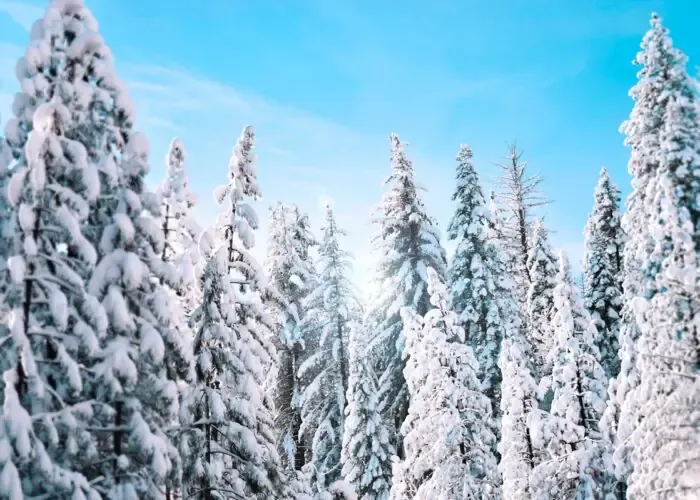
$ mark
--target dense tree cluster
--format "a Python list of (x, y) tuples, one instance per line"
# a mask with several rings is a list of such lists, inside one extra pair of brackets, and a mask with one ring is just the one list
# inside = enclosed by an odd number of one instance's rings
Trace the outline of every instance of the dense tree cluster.
[(317, 239), (309, 217), (292, 204), (276, 203), (270, 211), (266, 260), (261, 266), (253, 254), (260, 222), (253, 203), (260, 199), (253, 127), (244, 127), (214, 195), (220, 213), (211, 221), (196, 221), (191, 211), (198, 200), (189, 188), (185, 145), (174, 138), (167, 153), (165, 181), (153, 192), (146, 185), (150, 153), (146, 137), (133, 128), (134, 111), (92, 15), (81, 0), (52, 0), (32, 30), (30, 43), (16, 70), (21, 83), (0, 149), (0, 500), (39, 499), (303, 499), (307, 500), (696, 498), (700, 497), (700, 386), (698, 381), (700, 297), (700, 105), (697, 82), (686, 73), (686, 61), (655, 14), (637, 57), (640, 78), (630, 93), (635, 107), (622, 128), (631, 151), (629, 167), (633, 187), (622, 216), (621, 196), (606, 170), (601, 171), (585, 233), (584, 277), (577, 286), (566, 254), (556, 255), (539, 208), (548, 203), (521, 153), (512, 146), (497, 191), (486, 200), (470, 146), (460, 146), (456, 164), (455, 210), (446, 232), (456, 249), (448, 260), (435, 220), (428, 214), (406, 146), (395, 133), (390, 136), (391, 159), (385, 194), (373, 216), (376, 293), (363, 305), (351, 281), (352, 263), (333, 209), (329, 205)]

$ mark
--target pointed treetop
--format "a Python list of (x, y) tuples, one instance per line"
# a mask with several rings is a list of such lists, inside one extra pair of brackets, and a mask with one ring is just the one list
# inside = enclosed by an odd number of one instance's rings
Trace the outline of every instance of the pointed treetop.
[(397, 134), (392, 133), (390, 137), (391, 145), (391, 162), (392, 170), (395, 174), (399, 171), (407, 172), (413, 169), (411, 160), (405, 155), (405, 145), (407, 144), (402, 142)]
[(256, 168), (256, 158), (252, 151), (255, 144), (255, 136), (253, 127), (248, 124), (243, 130), (234, 148), (233, 154), (229, 164), (230, 173), (230, 177), (236, 180), (236, 184), (241, 191), (242, 195), (252, 197), (255, 201), (262, 196), (257, 183)]
[(180, 167), (184, 165), (186, 157), (184, 146), (180, 139), (175, 136), (171, 141), (167, 155), (166, 164)]
[(562, 250), (560, 253), (560, 259), (559, 257), (560, 265), (558, 280), (560, 282), (569, 285), (573, 285), (570, 262), (566, 251)]
[(459, 151), (457, 155), (457, 160), (461, 163), (466, 163), (470, 162), (473, 156), (473, 152), (471, 148), (466, 144), (462, 144)]

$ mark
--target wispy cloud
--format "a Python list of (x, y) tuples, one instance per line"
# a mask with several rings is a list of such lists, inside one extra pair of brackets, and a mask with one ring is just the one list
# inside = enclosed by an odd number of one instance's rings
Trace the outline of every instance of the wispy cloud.
[(44, 8), (39, 6), (22, 2), (12, 1), (0, 1), (0, 12), (3, 12), (7, 15), (18, 25), (27, 31), (29, 31), (36, 20), (43, 16)]
[(309, 213), (314, 227), (318, 228), (323, 220), (323, 201), (333, 199), (339, 224), (349, 232), (348, 249), (356, 258), (355, 273), (357, 282), (365, 282), (369, 263), (367, 245), (370, 236), (369, 215), (381, 192), (381, 181), (387, 172), (387, 142), (384, 136), (370, 137), (327, 118), (315, 115), (300, 109), (270, 100), (254, 93), (208, 77), (195, 74), (184, 69), (152, 65), (134, 65), (126, 63), (119, 66), (120, 73), (131, 93), (137, 112), (137, 125), (147, 133), (153, 149), (151, 184), (158, 183), (164, 172), (163, 157), (171, 135), (176, 134), (183, 140), (187, 149), (191, 184), (201, 200), (196, 213), (201, 222), (206, 225), (212, 221), (217, 209), (209, 193), (216, 184), (225, 181), (227, 164), (233, 145), (244, 124), (253, 124), (256, 130), (259, 178), (265, 199), (257, 207), (262, 220), (256, 252), (262, 259), (266, 239), (267, 207), (277, 200), (299, 203), (301, 209)]

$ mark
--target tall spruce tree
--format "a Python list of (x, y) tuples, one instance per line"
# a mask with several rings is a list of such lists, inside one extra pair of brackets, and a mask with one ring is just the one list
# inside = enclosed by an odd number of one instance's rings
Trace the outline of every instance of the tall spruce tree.
[[(66, 138), (63, 131), (71, 116), (67, 106), (57, 98), (37, 108), (24, 153), (19, 154), (7, 187), (7, 200), (12, 208), (13, 226), (16, 230), (4, 279), (4, 306), (10, 311), (6, 329), (2, 330), (3, 383), (0, 387), (3, 400), (3, 411), (0, 417), (1, 480), (0, 497), (10, 498), (49, 497), (97, 498), (98, 494), (83, 473), (81, 457), (97, 458), (95, 437), (87, 430), (92, 403), (84, 391), (86, 372), (80, 356), (82, 350), (94, 353), (107, 325), (104, 310), (87, 293), (84, 282), (75, 270), (90, 270), (95, 266), (97, 252), (80, 230), (80, 225), (88, 216), (90, 203), (97, 195), (83, 145)], [(78, 251), (70, 255), (59, 247), (69, 240)]]
[(517, 306), (505, 276), (507, 272), (500, 248), (496, 240), (489, 238), (489, 216), (477, 174), (472, 163), (472, 150), (467, 146), (462, 146), (457, 156), (457, 189), (453, 196), (458, 205), (448, 228), (449, 239), (458, 243), (448, 271), (448, 281), (450, 293), (450, 306), (458, 315), (460, 324), (465, 331), (467, 343), (471, 346), (479, 362), (479, 378), (483, 381), (485, 394), (489, 397), (496, 417), (500, 414), (501, 388), (501, 375), (498, 362), (502, 342), (512, 328), (517, 328)]
[(319, 272), (317, 285), (303, 303), (307, 312), (301, 327), (310, 340), (311, 349), (299, 369), (298, 376), (302, 385), (301, 413), (302, 421), (300, 433), (312, 446), (310, 465), (312, 487), (320, 492), (341, 477), (341, 455), (349, 371), (348, 350), (351, 305), (354, 300), (352, 285), (348, 276), (351, 269), (349, 254), (340, 248), (339, 239), (345, 232), (337, 227), (332, 208), (328, 205), (322, 239), (319, 248)]
[(208, 258), (202, 277), (202, 302), (193, 317), (196, 327), (194, 347), (197, 368), (196, 389), (191, 399), (191, 424), (188, 430), (189, 454), (185, 456), (185, 485), (193, 498), (273, 498), (283, 494), (284, 484), (274, 443), (270, 404), (263, 391), (264, 378), (275, 357), (274, 347), (267, 341), (271, 335), (271, 322), (263, 310), (262, 295), (267, 283), (250, 251), (254, 244), (254, 232), (258, 227), (258, 219), (250, 202), (260, 197), (253, 152), (254, 134), (251, 127), (246, 127), (237, 143), (229, 165), (228, 182), (215, 190), (215, 199), (224, 209), (200, 243), (202, 253)]
[(301, 401), (302, 389), (299, 384), (298, 371), (306, 356), (305, 350), (309, 347), (300, 324), (306, 313), (305, 299), (316, 285), (316, 273), (308, 250), (317, 243), (311, 234), (307, 218), (300, 215), (297, 208), (279, 203), (271, 210), (267, 254), (265, 266), (269, 277), (269, 294), (271, 299), (267, 305), (274, 323), (275, 334), (273, 340), (278, 352), (278, 363), (269, 382), (272, 386), (270, 391), (275, 403), (278, 451), (286, 468), (299, 471), (305, 465), (310, 443), (304, 442), (299, 432), (301, 425)]
[(534, 374), (537, 380), (549, 374), (551, 368), (547, 362), (547, 357), (555, 340), (555, 336), (551, 329), (551, 323), (553, 316), (554, 301), (553, 296), (557, 271), (557, 262), (549, 242), (547, 231), (541, 218), (534, 227), (527, 263), (529, 271), (530, 283), (527, 294), (526, 305), (527, 332), (528, 342), (532, 349)]
[(186, 315), (190, 314), (197, 299), (195, 283), (195, 268), (198, 264), (199, 252), (198, 243), (201, 232), (201, 228), (191, 213), (197, 201), (196, 195), (189, 190), (189, 180), (185, 165), (186, 161), (186, 153), (183, 143), (175, 137), (170, 144), (166, 160), (166, 177), (157, 191), (162, 200), (161, 221), (161, 226), (165, 243), (162, 256), (163, 260), (173, 264), (173, 270), (176, 274), (170, 279), (175, 282), (179, 305)]
[(381, 374), (379, 382), (380, 404), (397, 437), (396, 445), (398, 454), (404, 455), (399, 430), (407, 414), (408, 404), (408, 395), (403, 374), (405, 350), (404, 327), (400, 312), (403, 307), (410, 307), (419, 315), (424, 315), (430, 307), (427, 286), (427, 268), (432, 267), (439, 275), (444, 275), (446, 266), (445, 252), (439, 241), (439, 235), (434, 221), (426, 214), (414, 176), (413, 167), (398, 136), (394, 134), (391, 138), (391, 174), (386, 182), (388, 189), (374, 215), (373, 221), (378, 229), (373, 242), (378, 261), (375, 279), (378, 293), (372, 300), (372, 308), (369, 314), (376, 326), (377, 333), (371, 341), (370, 347), (374, 352), (377, 370)]
[(604, 368), (608, 377), (616, 377), (619, 372), (619, 323), (622, 306), (622, 278), (623, 272), (622, 263), (624, 238), (621, 227), (621, 217), (619, 213), (620, 193), (611, 180), (606, 169), (602, 169), (595, 192), (593, 210), (589, 217), (585, 232), (586, 238), (586, 251), (584, 261), (584, 294), (586, 307), (594, 320), (598, 335), (596, 340), (601, 356), (601, 364)]
[(404, 372), (408, 385), (410, 400), (408, 416), (402, 427), (406, 457), (395, 465), (391, 499), (467, 498), (500, 498), (499, 479), (496, 458), (493, 453), (496, 441), (490, 400), (482, 393), (482, 384), (478, 376), (478, 363), (471, 348), (464, 344), (464, 332), (455, 313), (448, 307), (448, 294), (443, 279), (430, 267), (428, 276), (432, 307), (422, 319), (410, 308), (401, 309), (406, 326), (407, 360)]
[(546, 448), (546, 459), (533, 470), (531, 480), (533, 498), (543, 499), (556, 498), (601, 498), (604, 468), (600, 435), (598, 423), (605, 407), (606, 389), (606, 380), (604, 372), (598, 360), (600, 356), (595, 340), (596, 334), (594, 323), (586, 310), (573, 282), (567, 257), (562, 252), (554, 297), (554, 315), (551, 323), (556, 342), (549, 354), (549, 363), (552, 367), (551, 383), (553, 398), (550, 413), (543, 421), (543, 426), (538, 430), (535, 441)]
[(341, 475), (355, 490), (359, 500), (388, 500), (391, 487), (391, 460), (395, 453), (388, 430), (380, 412), (377, 391), (377, 380), (367, 358), (366, 346), (367, 336), (365, 324), (354, 322), (350, 330), (349, 349), (349, 374), (347, 396), (347, 402), (341, 459), (342, 467)]
[(640, 82), (640, 87), (654, 86), (659, 93), (651, 111), (660, 126), (654, 132), (657, 142), (644, 141), (655, 162), (646, 191), (643, 208), (648, 228), (643, 243), (648, 244), (649, 253), (642, 253), (640, 297), (633, 302), (640, 331), (637, 364), (640, 374), (640, 381), (633, 397), (638, 405), (637, 417), (640, 423), (631, 434), (631, 462), (634, 468), (628, 479), (628, 497), (638, 497), (651, 493), (670, 498), (693, 498), (700, 495), (700, 461), (696, 452), (700, 443), (700, 435), (697, 430), (700, 423), (700, 385), (697, 380), (697, 368), (700, 361), (700, 343), (697, 324), (700, 305), (698, 258), (700, 250), (700, 182), (700, 115), (698, 111), (697, 83), (686, 72), (686, 56), (674, 47), (658, 16), (652, 15), (652, 29), (645, 38), (641, 58), (650, 75)]
[[(640, 66), (638, 81), (630, 91), (634, 106), (628, 120), (623, 123), (621, 130), (626, 136), (625, 143), (630, 149), (628, 169), (632, 177), (632, 191), (626, 202), (626, 212), (623, 218), (623, 228), (627, 236), (623, 257), (624, 276), (622, 317), (620, 324), (620, 354), (621, 368), (606, 413), (606, 424), (615, 442), (614, 460), (617, 477), (624, 488), (633, 468), (632, 453), (634, 440), (630, 436), (640, 428), (642, 418), (641, 401), (637, 389), (641, 380), (639, 349), (641, 320), (636, 307), (649, 291), (648, 283), (653, 280), (658, 270), (649, 270), (648, 265), (655, 246), (651, 230), (657, 218), (652, 213), (654, 190), (660, 165), (661, 134), (665, 127), (667, 106), (674, 101), (671, 90), (687, 86), (688, 78), (684, 68), (685, 57), (674, 47), (657, 14), (651, 17), (651, 28), (643, 39), (634, 63)], [(665, 313), (671, 318), (673, 308)], [(688, 97), (692, 103), (695, 98)]]

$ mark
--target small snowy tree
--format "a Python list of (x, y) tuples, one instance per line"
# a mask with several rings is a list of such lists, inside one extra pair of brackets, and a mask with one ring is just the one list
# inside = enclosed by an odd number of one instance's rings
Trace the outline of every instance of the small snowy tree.
[(428, 277), (432, 308), (422, 319), (410, 308), (402, 309), (407, 337), (405, 374), (410, 396), (410, 404), (407, 418), (402, 427), (406, 456), (402, 461), (396, 462), (391, 497), (395, 499), (470, 498), (500, 498), (497, 462), (492, 450), (496, 444), (490, 400), (482, 392), (482, 385), (477, 376), (478, 364), (471, 349), (464, 344), (464, 331), (459, 325), (457, 315), (449, 309), (447, 291), (442, 278), (430, 267)]
[(342, 477), (354, 487), (359, 500), (388, 500), (390, 491), (392, 459), (395, 452), (390, 440), (390, 435), (379, 410), (377, 392), (377, 381), (367, 358), (365, 346), (367, 335), (363, 325), (354, 322), (350, 332), (349, 353), (349, 376), (345, 424), (341, 457), (342, 467)]
[(537, 407), (537, 386), (532, 374), (529, 350), (526, 339), (521, 329), (516, 329), (504, 340), (499, 361), (502, 376), (501, 423), (501, 435), (498, 447), (501, 459), (498, 467), (502, 477), (502, 494), (505, 499), (531, 498), (531, 491), (529, 486), (530, 474), (535, 466), (536, 454), (529, 425), (533, 412)]
[(312, 486), (319, 491), (340, 478), (340, 463), (348, 381), (348, 342), (350, 322), (350, 306), (354, 299), (352, 285), (348, 277), (351, 267), (349, 255), (339, 247), (339, 237), (346, 233), (337, 227), (332, 209), (328, 205), (322, 240), (319, 247), (319, 270), (318, 283), (304, 303), (307, 313), (302, 323), (302, 328), (310, 340), (310, 349), (298, 373), (303, 388), (301, 404), (302, 423), (300, 433), (312, 446), (310, 465)]
[(560, 498), (588, 499), (601, 497), (603, 469), (601, 440), (598, 424), (605, 406), (606, 390), (606, 378), (598, 359), (600, 355), (595, 342), (596, 336), (595, 327), (583, 304), (573, 283), (567, 257), (562, 253), (560, 260), (560, 269), (554, 294), (554, 315), (551, 328), (556, 337), (556, 342), (549, 355), (548, 363), (552, 366), (551, 385), (553, 396), (550, 414), (541, 421), (542, 425), (533, 434), (535, 444), (546, 448), (547, 458), (532, 471), (531, 483), (533, 498), (541, 499)]
[[(0, 417), (0, 469), (0, 497), (15, 498), (46, 497), (98, 498), (97, 493), (83, 475), (81, 458), (96, 459), (95, 438), (86, 430), (93, 405), (83, 390), (86, 374), (80, 354), (85, 351), (95, 353), (98, 338), (106, 328), (105, 312), (87, 295), (83, 281), (76, 271), (93, 269), (97, 257), (96, 251), (81, 232), (80, 223), (88, 217), (89, 204), (97, 195), (84, 148), (81, 144), (66, 138), (63, 132), (71, 114), (59, 99), (44, 103), (36, 110), (29, 138), (7, 185), (7, 200), (13, 209), (13, 227), (17, 229), (6, 275), (4, 305), (11, 311), (1, 339), (4, 374), (0, 393), (3, 398), (3, 411)], [(59, 248), (69, 240), (77, 251), (71, 255)]]
[(619, 191), (610, 179), (607, 170), (603, 168), (595, 191), (594, 206), (586, 227), (586, 251), (584, 261), (584, 294), (586, 306), (594, 321), (598, 334), (596, 341), (601, 355), (601, 363), (608, 377), (616, 377), (619, 372), (619, 322), (622, 305), (621, 294), (622, 274), (623, 236), (619, 211), (620, 196)]
[(372, 307), (369, 314), (378, 331), (369, 345), (375, 357), (377, 372), (381, 374), (379, 380), (380, 404), (397, 437), (396, 450), (401, 456), (403, 447), (398, 432), (407, 414), (408, 398), (403, 372), (405, 347), (403, 322), (400, 313), (401, 308), (410, 307), (419, 315), (424, 315), (430, 307), (427, 286), (427, 267), (433, 267), (440, 276), (445, 274), (446, 259), (434, 221), (426, 214), (419, 192), (420, 188), (415, 182), (413, 167), (398, 136), (391, 135), (392, 156), (391, 160), (392, 172), (386, 183), (389, 187), (372, 220), (379, 228), (373, 242), (378, 258), (376, 280), (378, 295), (372, 299)]
[(655, 153), (656, 169), (647, 187), (644, 210), (647, 217), (649, 253), (643, 255), (641, 296), (633, 303), (640, 332), (637, 363), (641, 380), (634, 394), (640, 423), (632, 432), (630, 439), (632, 471), (628, 479), (628, 496), (637, 498), (650, 493), (669, 498), (694, 498), (700, 496), (700, 458), (697, 453), (700, 442), (698, 427), (700, 420), (700, 383), (697, 378), (700, 350), (698, 335), (700, 311), (700, 280), (698, 270), (700, 212), (698, 205), (700, 190), (697, 179), (700, 174), (700, 115), (698, 107), (697, 84), (686, 72), (686, 56), (671, 46), (671, 41), (658, 16), (653, 15), (651, 29), (646, 38), (645, 67), (664, 71), (654, 82), (662, 87), (653, 111), (661, 121)]
[(458, 243), (448, 273), (448, 280), (450, 292), (450, 306), (458, 315), (460, 324), (465, 331), (467, 343), (471, 346), (479, 362), (479, 377), (484, 385), (484, 392), (490, 398), (496, 417), (500, 412), (501, 386), (501, 375), (498, 363), (502, 341), (508, 334), (509, 329), (513, 328), (517, 307), (505, 276), (507, 272), (498, 242), (489, 238), (489, 217), (477, 174), (472, 163), (472, 150), (467, 146), (462, 146), (457, 157), (457, 189), (452, 199), (458, 203), (455, 214), (448, 228), (448, 237)]
[(311, 234), (307, 217), (300, 215), (297, 208), (280, 204), (271, 209), (266, 264), (266, 268), (269, 278), (268, 305), (276, 334), (272, 337), (278, 353), (278, 362), (269, 382), (272, 386), (270, 390), (275, 403), (278, 450), (285, 468), (299, 471), (305, 465), (308, 443), (304, 443), (299, 432), (301, 425), (301, 390), (299, 386), (298, 371), (305, 357), (307, 342), (300, 324), (306, 314), (305, 299), (314, 287), (316, 282), (315, 270), (308, 250), (317, 243)]
[(538, 380), (549, 373), (550, 368), (547, 364), (547, 358), (556, 337), (551, 330), (554, 303), (553, 296), (557, 271), (557, 263), (548, 240), (548, 236), (542, 220), (539, 220), (535, 226), (527, 262), (529, 271), (530, 281), (526, 302), (528, 343), (532, 349), (534, 375)]

